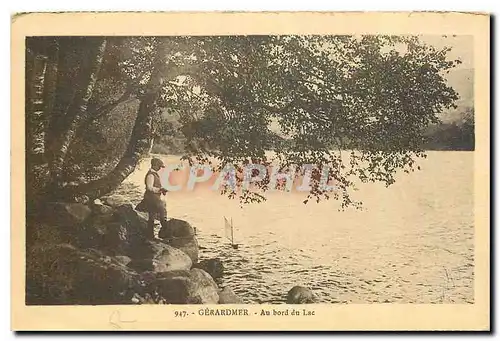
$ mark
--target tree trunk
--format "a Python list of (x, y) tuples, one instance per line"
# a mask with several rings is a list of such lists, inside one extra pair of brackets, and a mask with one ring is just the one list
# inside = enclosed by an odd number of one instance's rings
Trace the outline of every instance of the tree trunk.
[(89, 52), (88, 62), (85, 57), (82, 66), (82, 81), (73, 102), (68, 111), (67, 118), (68, 125), (58, 141), (58, 146), (51, 164), (51, 173), (52, 183), (59, 188), (65, 158), (79, 126), (87, 110), (87, 106), (93, 92), (102, 61), (106, 45), (106, 39), (101, 39), (95, 47), (95, 50)]
[(44, 56), (37, 55), (33, 57), (30, 65), (31, 69), (30, 75), (27, 79), (27, 106), (26, 110), (27, 118), (27, 151), (32, 161), (38, 161), (35, 163), (41, 163), (45, 149), (45, 136), (44, 113), (44, 108), (43, 87), (47, 64)]
[(149, 149), (148, 150), (148, 154), (150, 154), (151, 153), (154, 146), (154, 136), (153, 136), (150, 141)]
[[(74, 75), (78, 70), (78, 64), (70, 57), (74, 57), (70, 52), (72, 49), (72, 42), (68, 41), (68, 38), (62, 38), (58, 37), (56, 41), (58, 45), (56, 79), (53, 102), (50, 109), (46, 107), (48, 116), (47, 135), (46, 156), (49, 163), (51, 163), (57, 151), (59, 139), (62, 135), (65, 125), (66, 116), (69, 107), (75, 97), (76, 88), (75, 79), (78, 78)], [(51, 89), (47, 89), (48, 94)], [(49, 86), (53, 84), (46, 84)]]
[(45, 134), (46, 156), (47, 156), (48, 147), (50, 144), (50, 133), (49, 129), (51, 117), (53, 117), (54, 106), (55, 102), (58, 74), (59, 52), (59, 43), (57, 38), (48, 38), (46, 54), (47, 54), (47, 63), (45, 79), (43, 85), (44, 91), (43, 98), (44, 102), (45, 130)]
[(46, 70), (46, 62), (45, 58), (37, 53), (37, 51), (33, 51), (27, 53), (26, 76), (26, 106), (25, 110), (26, 122), (26, 134), (25, 138), (26, 146), (26, 191), (29, 195), (26, 202), (27, 216), (31, 211), (32, 203), (36, 200), (42, 191), (47, 179), (47, 168), (44, 162), (45, 143), (44, 130), (43, 103), (43, 83)]
[(156, 102), (159, 97), (161, 88), (164, 82), (163, 77), (166, 68), (165, 53), (163, 45), (159, 46), (155, 57), (154, 68), (147, 84), (147, 92), (141, 97), (138, 112), (126, 151), (118, 163), (112, 171), (103, 177), (97, 180), (88, 183), (63, 189), (64, 196), (73, 199), (85, 197), (92, 199), (100, 197), (116, 189), (125, 179), (129, 175), (133, 172), (140, 159), (149, 152), (150, 142), (152, 138), (152, 121), (156, 106)]

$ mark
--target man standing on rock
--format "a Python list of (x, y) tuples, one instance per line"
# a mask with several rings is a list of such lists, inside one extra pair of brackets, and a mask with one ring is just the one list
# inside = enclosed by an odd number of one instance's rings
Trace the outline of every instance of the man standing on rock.
[(161, 195), (165, 195), (168, 191), (162, 187), (160, 176), (158, 173), (159, 170), (165, 167), (165, 166), (162, 160), (158, 158), (153, 158), (151, 161), (151, 168), (147, 173), (145, 179), (145, 184), (146, 188), (143, 199), (137, 206), (136, 210), (148, 213), (149, 217), (148, 222), (148, 229), (147, 234), (152, 240), (154, 237), (154, 220), (157, 216), (160, 221), (163, 230), (167, 231), (168, 235), (170, 230), (167, 225), (167, 212), (165, 203), (161, 199)]

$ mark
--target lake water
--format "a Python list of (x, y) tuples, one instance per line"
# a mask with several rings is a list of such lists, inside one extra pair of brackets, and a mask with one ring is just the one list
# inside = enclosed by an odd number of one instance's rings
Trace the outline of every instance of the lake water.
[[(221, 285), (230, 287), (248, 303), (282, 303), (289, 289), (296, 285), (302, 285), (312, 289), (321, 302), (342, 303), (473, 303), (474, 261), (473, 168), (474, 154), (470, 152), (428, 152), (428, 158), (420, 161), (421, 171), (398, 175), (396, 183), (387, 189), (381, 184), (362, 184), (353, 197), (363, 202), (364, 211), (350, 209), (339, 213), (336, 200), (303, 204), (304, 194), (278, 193), (269, 194), (267, 202), (240, 207), (238, 202), (205, 190), (169, 193), (167, 199), (169, 217), (187, 220), (197, 229), (201, 259), (218, 257), (223, 261), (226, 271)], [(115, 195), (124, 196), (136, 205), (142, 196), (144, 175), (149, 166), (149, 160), (145, 160), (123, 184)], [(226, 237), (223, 216), (233, 219), (235, 239), (240, 248), (234, 250)], [(176, 162), (178, 158), (171, 156), (164, 156), (166, 162)]]

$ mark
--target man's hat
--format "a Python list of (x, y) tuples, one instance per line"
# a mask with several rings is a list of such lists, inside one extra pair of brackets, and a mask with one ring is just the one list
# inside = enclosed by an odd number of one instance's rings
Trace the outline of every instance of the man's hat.
[(163, 168), (165, 167), (164, 163), (161, 159), (157, 158), (152, 158), (151, 163), (151, 167), (156, 167)]

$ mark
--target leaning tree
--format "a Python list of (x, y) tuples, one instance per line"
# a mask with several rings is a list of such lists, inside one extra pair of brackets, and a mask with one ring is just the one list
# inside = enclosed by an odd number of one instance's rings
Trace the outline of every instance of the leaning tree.
[[(191, 162), (206, 162), (216, 168), (229, 162), (239, 168), (248, 163), (275, 164), (283, 170), (314, 163), (319, 168), (311, 170), (311, 188), (306, 199), (339, 198), (343, 207), (354, 204), (349, 194), (356, 181), (379, 181), (391, 185), (398, 170), (412, 171), (417, 157), (423, 157), (424, 128), (438, 120), (436, 114), (454, 105), (458, 94), (446, 84), (444, 75), (460, 61), (447, 59), (449, 48), (437, 49), (409, 36), (378, 36), (221, 36), (199, 37), (31, 37), (26, 40), (26, 161), (27, 201), (34, 203), (46, 200), (89, 200), (111, 192), (132, 172), (139, 161), (150, 149), (153, 137), (170, 131), (163, 118), (176, 115), (186, 142), (186, 158)], [(253, 190), (225, 192), (244, 201), (261, 200), (270, 183), (268, 174)], [(320, 167), (329, 167), (329, 180), (335, 181), (338, 191), (326, 192), (319, 185)]]

